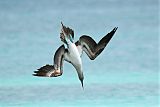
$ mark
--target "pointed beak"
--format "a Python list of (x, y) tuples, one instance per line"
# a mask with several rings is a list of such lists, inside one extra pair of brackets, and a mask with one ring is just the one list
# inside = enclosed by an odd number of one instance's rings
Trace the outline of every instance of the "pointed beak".
[(83, 81), (84, 80), (80, 80), (81, 82), (81, 84), (84, 91)]

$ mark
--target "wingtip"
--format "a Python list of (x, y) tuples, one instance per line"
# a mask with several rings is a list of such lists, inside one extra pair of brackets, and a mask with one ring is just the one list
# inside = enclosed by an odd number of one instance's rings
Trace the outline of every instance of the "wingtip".
[(32, 74), (32, 76), (37, 76), (37, 74)]
[(113, 30), (115, 33), (118, 28), (119, 27), (117, 27), (116, 26)]
[(34, 73), (38, 73), (38, 71), (34, 71)]
[(33, 76), (40, 77), (49, 77), (45, 75), (43, 75), (36, 73), (37, 74), (32, 74)]
[(62, 20), (61, 23), (62, 27), (64, 27)]

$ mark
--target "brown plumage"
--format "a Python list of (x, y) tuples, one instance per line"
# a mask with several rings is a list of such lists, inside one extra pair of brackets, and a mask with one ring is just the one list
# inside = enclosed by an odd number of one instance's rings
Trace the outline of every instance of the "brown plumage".
[(68, 27), (64, 26), (62, 22), (61, 23), (62, 27), (61, 31), (60, 36), (61, 41), (67, 44), (67, 42), (65, 38), (66, 36), (69, 40), (71, 37), (70, 37), (71, 35), (73, 40), (74, 38), (74, 31)]
[(60, 35), (61, 42), (62, 40), (67, 46), (66, 50), (64, 46), (65, 45), (61, 45), (57, 50), (55, 53), (54, 57), (54, 61), (53, 65), (48, 65), (48, 64), (38, 69), (36, 70), (38, 71), (34, 71), (34, 76), (47, 77), (57, 77), (62, 75), (63, 71), (63, 62), (66, 61), (70, 63), (74, 66), (76, 70), (80, 81), (81, 81), (82, 86), (83, 88), (83, 81), (84, 77), (83, 74), (81, 56), (83, 51), (87, 54), (90, 59), (93, 60), (102, 52), (109, 42), (115, 33), (118, 27), (115, 27), (111, 32), (106, 35), (97, 43), (89, 36), (85, 35), (81, 36), (77, 42), (75, 43), (73, 42), (74, 36), (74, 31), (68, 27), (64, 26), (62, 22), (61, 23), (62, 27)]
[(104, 49), (111, 39), (116, 31), (118, 27), (115, 27), (111, 32), (106, 35), (97, 43), (93, 40), (90, 36), (84, 35), (80, 37), (79, 41), (78, 41), (74, 44), (78, 45), (76, 46), (81, 45), (83, 49), (84, 52), (85, 50), (85, 52), (91, 60), (94, 60)]

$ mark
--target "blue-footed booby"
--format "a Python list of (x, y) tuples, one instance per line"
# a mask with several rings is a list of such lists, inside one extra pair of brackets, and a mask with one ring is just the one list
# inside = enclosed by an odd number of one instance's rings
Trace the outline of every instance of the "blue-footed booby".
[[(90, 59), (93, 60), (102, 52), (111, 39), (115, 33), (118, 27), (116, 27), (110, 32), (106, 35), (97, 43), (89, 36), (85, 35), (82, 35), (77, 42), (74, 42), (74, 31), (68, 27), (64, 26), (62, 22), (61, 23), (62, 27), (61, 29), (60, 38), (61, 40), (64, 44), (59, 47), (56, 51), (54, 57), (54, 63), (55, 64), (51, 65), (48, 64), (38, 69), (36, 70), (38, 71), (34, 71), (34, 76), (47, 77), (57, 77), (62, 75), (63, 71), (63, 62), (66, 61), (72, 64), (75, 68), (77, 72), (79, 80), (80, 80), (82, 86), (83, 88), (83, 83), (84, 77), (83, 73), (81, 56), (83, 51), (87, 54)], [(66, 44), (66, 48), (65, 46)]]

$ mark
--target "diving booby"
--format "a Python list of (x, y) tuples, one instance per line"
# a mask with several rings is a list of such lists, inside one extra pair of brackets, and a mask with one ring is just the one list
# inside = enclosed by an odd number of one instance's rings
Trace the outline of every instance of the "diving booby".
[[(82, 35), (77, 42), (74, 42), (74, 31), (68, 27), (64, 26), (62, 22), (61, 23), (62, 27), (61, 29), (60, 38), (61, 40), (64, 44), (59, 47), (56, 51), (54, 57), (54, 63), (55, 64), (51, 65), (48, 64), (38, 69), (36, 70), (38, 71), (34, 71), (34, 76), (47, 77), (57, 77), (62, 75), (63, 71), (63, 62), (66, 61), (70, 63), (74, 66), (76, 70), (80, 81), (83, 88), (83, 83), (84, 77), (82, 67), (82, 63), (81, 56), (83, 51), (87, 54), (90, 59), (93, 60), (102, 52), (111, 39), (115, 33), (118, 27), (115, 27), (111, 32), (106, 35), (97, 43), (89, 36), (85, 35)], [(66, 44), (66, 48), (65, 46)]]

